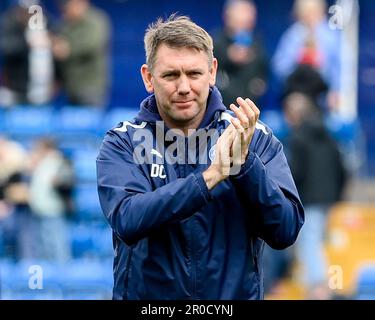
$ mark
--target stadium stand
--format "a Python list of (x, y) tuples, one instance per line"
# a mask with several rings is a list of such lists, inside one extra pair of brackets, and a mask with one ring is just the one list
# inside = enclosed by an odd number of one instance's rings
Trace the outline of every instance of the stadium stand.
[[(7, 110), (0, 108), (0, 135), (4, 134), (20, 142), (28, 149), (35, 139), (45, 136), (56, 138), (59, 147), (71, 161), (76, 175), (76, 186), (74, 194), (76, 213), (69, 222), (69, 230), (72, 260), (65, 264), (36, 260), (15, 261), (0, 255), (0, 299), (110, 299), (112, 286), (112, 246), (111, 231), (101, 212), (96, 191), (95, 157), (105, 132), (122, 121), (132, 119), (136, 114), (140, 99), (146, 95), (139, 73), (139, 66), (144, 62), (143, 33), (148, 23), (158, 16), (177, 11), (190, 16), (211, 31), (218, 27), (223, 1), (178, 2), (158, 1), (146, 4), (142, 1), (92, 0), (109, 13), (113, 22), (113, 39), (111, 107), (107, 110), (100, 110), (87, 107), (80, 108), (56, 105), (33, 108), (29, 106), (20, 106)], [(337, 290), (337, 294), (358, 299), (374, 299), (375, 278), (374, 274), (375, 210), (369, 205), (343, 203), (331, 210), (326, 250), (331, 265), (340, 265), (344, 271), (343, 289)], [(366, 174), (375, 174), (375, 114), (373, 106), (374, 91), (369, 76), (360, 75), (359, 116), (368, 140), (363, 142), (369, 168), (365, 170)], [(267, 51), (272, 54), (282, 30), (289, 24), (292, 1), (273, 1), (271, 11), (268, 2), (256, 0), (261, 16), (259, 23), (260, 29), (264, 31)], [(271, 96), (266, 99), (261, 119), (272, 127), (276, 135), (282, 139), (286, 133), (286, 127), (278, 106), (277, 98)], [(269, 299), (303, 299), (305, 292), (297, 279), (291, 277), (282, 280)], [(332, 119), (327, 119), (332, 132), (351, 149), (361, 134), (356, 123), (343, 125)], [(364, 70), (373, 65), (373, 39), (374, 28), (362, 28), (360, 42), (361, 52), (360, 67)], [(40, 266), (43, 271), (43, 290), (29, 288), (30, 266)], [(364, 0), (361, 4), (361, 25), (370, 24), (375, 3), (370, 0)], [(44, 1), (50, 12), (54, 13), (53, 1)], [(6, 1), (0, 1), (0, 9), (5, 10)], [(356, 164), (361, 163), (362, 157), (354, 159)], [(142, 12), (141, 17), (133, 12)], [(298, 274), (298, 265), (293, 267)], [(4, 252), (0, 243), (0, 253)], [(278, 16), (275, 21), (275, 11)]]

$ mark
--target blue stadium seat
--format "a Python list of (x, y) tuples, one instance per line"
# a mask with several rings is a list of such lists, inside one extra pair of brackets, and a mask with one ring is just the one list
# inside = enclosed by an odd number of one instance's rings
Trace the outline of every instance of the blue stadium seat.
[(73, 299), (85, 300), (86, 299), (96, 300), (111, 299), (112, 297), (113, 278), (112, 271), (112, 259), (103, 260), (81, 259), (75, 259), (66, 265), (64, 275), (64, 279), (62, 282), (62, 288), (64, 295), (64, 299), (68, 300)]
[(371, 264), (363, 267), (359, 270), (357, 284), (357, 288), (356, 299), (359, 300), (375, 300), (375, 264)]
[(22, 136), (26, 137), (33, 136), (31, 137), (46, 135), (50, 134), (53, 130), (53, 112), (51, 108), (47, 107), (42, 107), (20, 106), (7, 110), (4, 115), (4, 131), (10, 135), (17, 137)]
[(70, 236), (71, 248), (72, 254), (74, 258), (97, 257), (101, 259), (105, 258), (109, 258), (113, 256), (112, 233), (111, 229), (105, 222), (97, 223), (89, 223), (80, 223), (70, 225)]
[(5, 112), (4, 110), (0, 108), (0, 135), (4, 134), (5, 132)]
[(104, 113), (102, 110), (93, 108), (85, 107), (75, 107), (65, 106), (58, 111), (55, 115), (56, 129), (59, 134), (68, 134), (73, 135), (82, 134), (94, 134), (94, 135), (102, 133), (101, 129)]
[(26, 287), (21, 287), (14, 283), (11, 287), (4, 287), (1, 298), (3, 300), (59, 300), (63, 299), (63, 292), (59, 286), (52, 288), (35, 289), (33, 290)]
[[(61, 278), (61, 266), (51, 262), (36, 260), (25, 260), (17, 263), (8, 261), (3, 261), (0, 263), (1, 275), (1, 299), (10, 300), (43, 300), (62, 299), (63, 296), (60, 284)], [(40, 272), (42, 288), (32, 288), (32, 278), (35, 274), (36, 270), (34, 266), (35, 266), (42, 271)]]
[(112, 300), (112, 287), (93, 283), (89, 284), (85, 282), (81, 283), (77, 282), (73, 285), (65, 285), (63, 291), (63, 299), (66, 300)]
[(99, 228), (95, 230), (94, 235), (95, 243), (94, 241), (95, 246), (94, 246), (96, 254), (100, 257), (108, 258), (113, 257), (113, 250), (112, 233), (112, 229), (107, 225), (103, 228)]
[(79, 148), (81, 149), (74, 150), (71, 155), (70, 158), (72, 162), (75, 175), (79, 183), (90, 182), (96, 183), (96, 158), (99, 152), (98, 148)]
[(136, 116), (139, 111), (139, 109), (123, 107), (115, 107), (117, 108), (110, 109), (107, 113), (104, 121), (103, 122), (103, 131), (105, 132), (117, 126), (120, 122), (125, 121), (130, 121)]
[[(112, 258), (106, 259), (74, 259), (64, 264), (60, 264), (38, 260), (25, 260), (17, 263), (10, 260), (0, 260), (1, 290), (1, 294), (0, 298), (4, 300), (44, 300), (67, 299), (78, 299), (82, 300), (91, 299), (112, 299), (113, 278), (112, 271)], [(42, 289), (33, 289), (29, 287), (30, 278), (34, 273), (30, 267), (35, 265), (40, 266), (42, 273)]]
[(325, 122), (329, 130), (336, 140), (342, 143), (349, 143), (356, 140), (361, 131), (360, 125), (358, 119), (351, 120), (349, 121), (342, 118), (338, 115), (333, 114), (329, 114), (329, 115), (325, 117)]
[(82, 221), (93, 220), (104, 220), (104, 216), (103, 216), (99, 201), (97, 189), (96, 184), (90, 183), (92, 184), (78, 184), (75, 189), (74, 197), (78, 220), (84, 220)]
[(260, 116), (260, 120), (264, 122), (265, 124), (271, 128), (274, 134), (277, 138), (281, 140), (285, 138), (287, 136), (288, 132), (288, 126), (285, 120), (282, 112), (278, 110), (265, 110), (261, 112)]
[(71, 250), (73, 258), (81, 258), (95, 254), (94, 249), (93, 251), (94, 246), (94, 242), (91, 233), (92, 233), (90, 227), (84, 224), (75, 224), (70, 227), (70, 236)]

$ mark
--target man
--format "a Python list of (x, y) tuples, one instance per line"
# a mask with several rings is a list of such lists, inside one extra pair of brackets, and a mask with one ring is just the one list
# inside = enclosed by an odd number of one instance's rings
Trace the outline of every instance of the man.
[(331, 206), (342, 199), (347, 178), (347, 174), (342, 156), (338, 146), (326, 128), (321, 115), (314, 103), (308, 96), (297, 92), (289, 94), (285, 99), (284, 106), (285, 117), (291, 128), (290, 135), (288, 139), (288, 158), (291, 170), (305, 207), (305, 212), (307, 220), (296, 244), (296, 257), (303, 271), (301, 279), (305, 287), (305, 297), (309, 299), (331, 299), (331, 291), (328, 285), (327, 273), (328, 267), (324, 250), (324, 241), (327, 221)]
[(58, 71), (62, 86), (67, 96), (69, 104), (74, 105), (80, 105), (98, 107), (104, 107), (108, 92), (108, 49), (110, 30), (110, 26), (109, 19), (105, 13), (91, 5), (89, 0), (61, 0), (61, 4), (63, 13), (63, 22), (59, 31), (52, 39), (53, 43), (52, 49), (58, 67)]
[(268, 69), (268, 61), (260, 38), (255, 34), (255, 30), (257, 15), (257, 9), (254, 3), (248, 0), (229, 0), (225, 3), (223, 18), (225, 29), (214, 39), (215, 45), (215, 55), (220, 63), (218, 73), (218, 86), (223, 97), (224, 103), (230, 103), (235, 100), (237, 96), (246, 96), (256, 102), (266, 92), (266, 84)]
[(301, 73), (301, 65), (303, 70), (308, 66), (315, 69), (320, 75), (328, 87), (326, 106), (331, 110), (335, 110), (338, 106), (338, 95), (340, 88), (340, 75), (341, 69), (340, 54), (340, 31), (330, 28), (326, 14), (327, 10), (327, 5), (325, 0), (295, 0), (294, 5), (294, 12), (296, 20), (282, 35), (272, 59), (272, 64), (275, 74), (282, 84), (295, 72)]
[(34, 28), (30, 27), (33, 15), (28, 11), (35, 6), (40, 5), (40, 0), (19, 0), (11, 2), (14, 4), (0, 16), (0, 53), (3, 58), (2, 86), (0, 86), (0, 105), (6, 107), (11, 107), (18, 104), (27, 104), (40, 105), (48, 103), (52, 97), (53, 64), (48, 32), (49, 26), (45, 15), (39, 17), (39, 21), (43, 22), (43, 28)]
[(258, 121), (259, 109), (248, 99), (239, 98), (230, 107), (236, 117), (230, 115), (214, 85), (218, 62), (213, 56), (212, 40), (208, 33), (188, 18), (172, 16), (166, 21), (159, 20), (148, 28), (145, 37), (147, 63), (140, 68), (146, 89), (151, 95), (142, 102), (139, 114), (132, 122), (126, 121), (106, 134), (97, 159), (98, 189), (102, 209), (112, 228), (115, 253), (113, 299), (263, 299), (262, 272), (262, 248), (265, 241), (275, 248), (282, 249), (293, 244), (304, 221), (304, 212), (280, 143), (272, 134), (271, 130)]

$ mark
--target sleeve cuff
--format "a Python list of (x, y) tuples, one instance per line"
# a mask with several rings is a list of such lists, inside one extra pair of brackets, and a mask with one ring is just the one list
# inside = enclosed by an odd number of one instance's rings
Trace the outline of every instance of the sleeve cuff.
[(194, 175), (196, 178), (196, 180), (201, 191), (206, 201), (207, 202), (211, 200), (212, 198), (212, 197), (209, 191), (206, 183), (203, 177), (203, 174), (201, 173), (194, 173)]
[(254, 162), (256, 158), (256, 154), (254, 152), (250, 151), (249, 151), (246, 159), (244, 164), (242, 166), (240, 172), (232, 177), (234, 179), (239, 179), (246, 175), (253, 165)]

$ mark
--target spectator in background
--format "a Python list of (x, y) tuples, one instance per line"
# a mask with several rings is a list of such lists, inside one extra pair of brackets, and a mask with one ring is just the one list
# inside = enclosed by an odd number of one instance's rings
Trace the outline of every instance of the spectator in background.
[(4, 62), (4, 67), (2, 77), (3, 82), (0, 91), (0, 105), (7, 107), (17, 104), (44, 104), (50, 101), (52, 94), (51, 86), (53, 78), (53, 63), (50, 43), (47, 31), (46, 17), (44, 17), (43, 29), (33, 28), (29, 28), (29, 20), (31, 16), (28, 9), (33, 5), (39, 4), (39, 0), (17, 0), (13, 6), (0, 17), (0, 52), (3, 56)]
[(61, 0), (61, 6), (63, 14), (63, 20), (58, 32), (52, 37), (53, 49), (53, 53), (57, 63), (58, 76), (64, 91), (68, 98), (68, 102), (72, 105), (82, 105), (102, 107), (106, 104), (109, 83), (108, 78), (108, 50), (110, 30), (110, 24), (107, 15), (102, 11), (92, 6), (89, 0)]
[(325, 0), (296, 0), (294, 6), (294, 11), (297, 21), (285, 31), (281, 38), (272, 61), (273, 69), (280, 81), (285, 82), (288, 77), (301, 65), (317, 70), (328, 87), (328, 108), (335, 109), (338, 105), (338, 98), (340, 74), (340, 63), (339, 50), (340, 46), (339, 39), (339, 34), (337, 31), (330, 29), (326, 15), (326, 4)]
[(305, 224), (296, 243), (296, 253), (298, 262), (302, 265), (303, 280), (308, 293), (307, 298), (314, 299), (330, 299), (330, 294), (327, 281), (328, 267), (324, 254), (324, 239), (326, 223), (330, 207), (341, 199), (342, 194), (346, 179), (346, 172), (340, 152), (336, 143), (331, 137), (324, 125), (321, 116), (309, 97), (300, 93), (292, 93), (286, 97), (284, 105), (285, 117), (292, 129), (287, 145), (288, 149), (287, 156), (295, 182), (305, 208), (306, 218)]
[(29, 201), (29, 186), (26, 173), (26, 165), (27, 153), (20, 144), (5, 137), (0, 137), (0, 232), (0, 244), (2, 244), (2, 253), (16, 260), (33, 257), (34, 247), (34, 239), (32, 219), (30, 214)]
[(266, 92), (266, 81), (268, 69), (267, 59), (260, 40), (255, 34), (254, 30), (256, 24), (257, 10), (255, 5), (252, 1), (240, 0), (230, 0), (225, 3), (223, 18), (224, 20), (224, 30), (214, 39), (215, 45), (215, 55), (220, 63), (218, 67), (218, 86), (222, 94), (224, 103), (227, 106), (239, 96), (245, 96), (256, 102)]
[[(70, 174), (66, 173), (72, 170), (68, 165), (66, 160), (56, 147), (55, 143), (49, 139), (41, 139), (36, 144), (31, 155), (31, 173), (30, 196), (30, 205), (35, 217), (37, 221), (37, 229), (40, 236), (40, 249), (38, 254), (40, 259), (41, 258), (62, 262), (66, 261), (70, 256), (70, 252), (68, 244), (66, 215), (67, 209), (65, 200), (60, 191), (62, 185), (65, 189), (69, 182), (69, 177), (73, 177), (73, 173)], [(70, 185), (73, 185), (72, 179)]]

